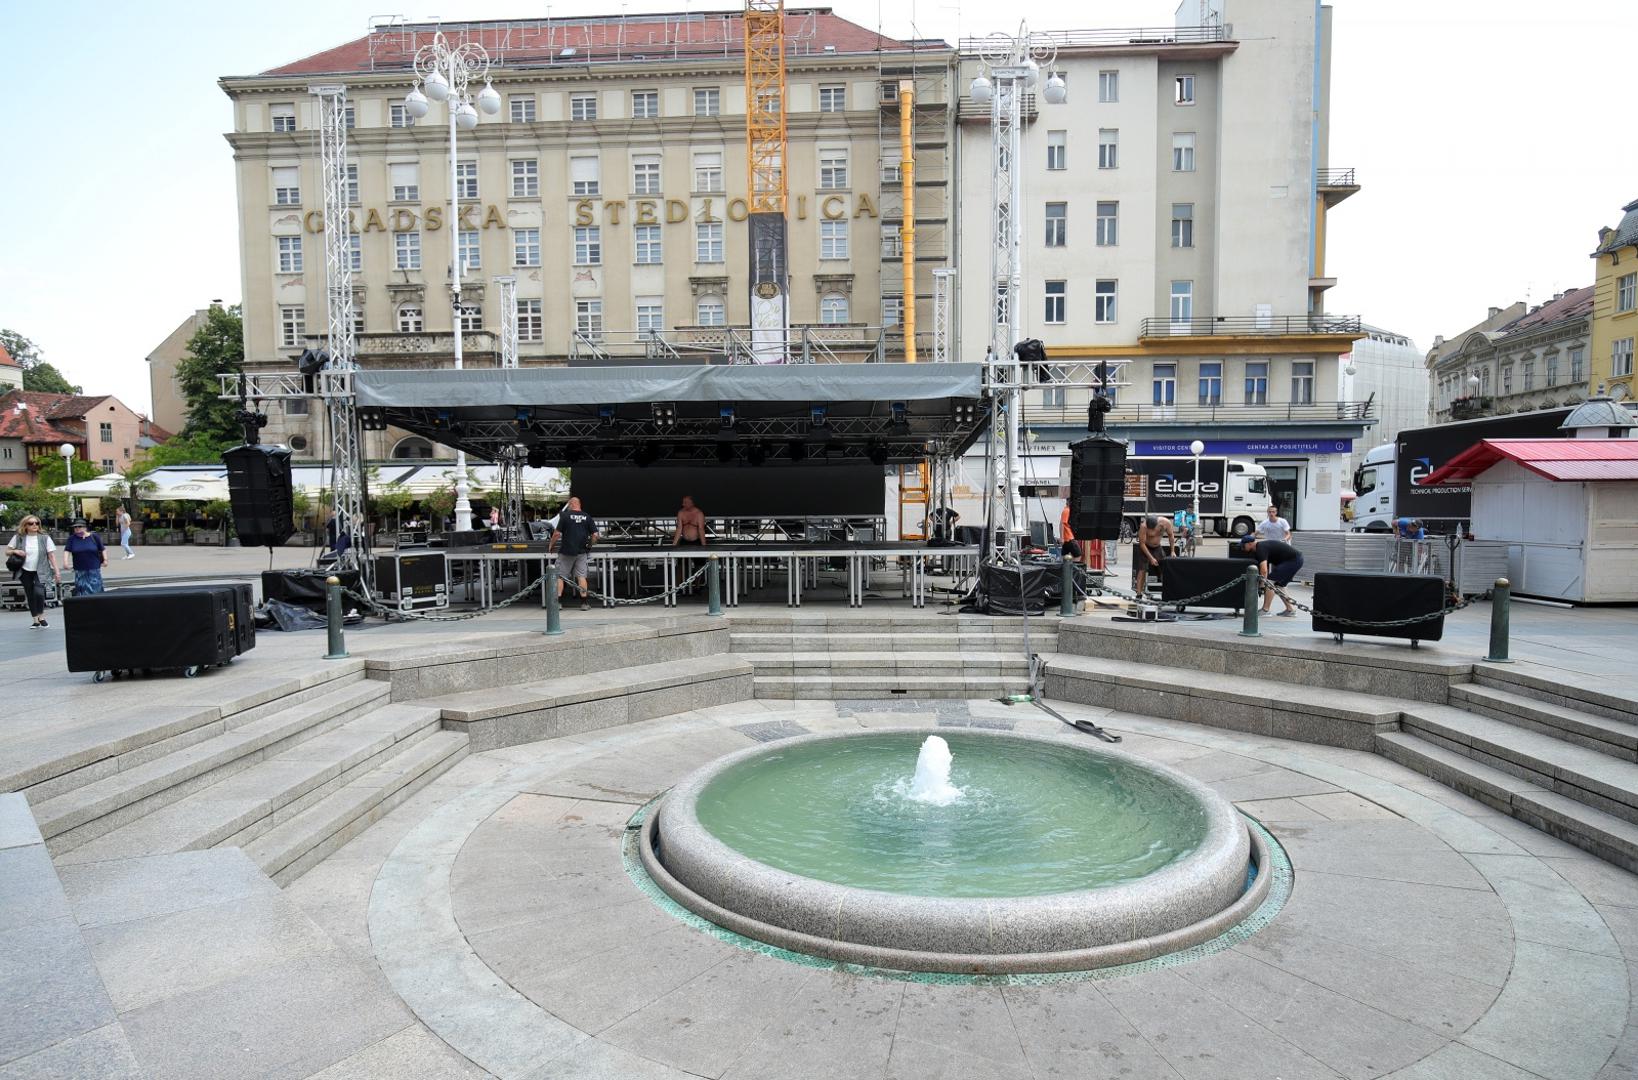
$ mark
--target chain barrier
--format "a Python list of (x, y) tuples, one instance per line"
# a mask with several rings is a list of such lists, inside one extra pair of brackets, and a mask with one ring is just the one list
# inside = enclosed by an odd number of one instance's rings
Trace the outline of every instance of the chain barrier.
[(1436, 619), (1471, 606), (1472, 600), (1459, 597), (1451, 604), (1437, 611), (1398, 619), (1386, 620), (1364, 620), (1338, 616), (1316, 611), (1312, 606), (1304, 604), (1288, 594), (1283, 587), (1259, 575), (1259, 585), (1270, 589), (1285, 602), (1298, 610), (1326, 621), (1346, 626), (1384, 629), (1410, 626)]
[(1140, 604), (1148, 604), (1161, 608), (1179, 608), (1198, 603), (1232, 589), (1244, 587), (1244, 577), (1236, 577), (1230, 581), (1211, 590), (1194, 596), (1176, 600), (1155, 601), (1106, 583), (1098, 585), (1088, 585), (1088, 592), (1093, 593), (1105, 593)]
[[(544, 585), (547, 576), (542, 574), (539, 578), (512, 596), (486, 609), (468, 612), (450, 614), (410, 611), (389, 607), (372, 598), (348, 589), (343, 589), (343, 595), (373, 614), (379, 615), (389, 620), (440, 622), (456, 622), (469, 620), (502, 610), (516, 603)], [(613, 606), (632, 606), (650, 603), (680, 594), (704, 576), (709, 568), (707, 564), (672, 588), (643, 598), (626, 598), (609, 596), (588, 588), (587, 595)]]
[(651, 603), (672, 596), (678, 595), (705, 575), (709, 568), (709, 563), (670, 589), (643, 598), (625, 598), (605, 595), (589, 588), (587, 590), (587, 595), (614, 606), (633, 606)]

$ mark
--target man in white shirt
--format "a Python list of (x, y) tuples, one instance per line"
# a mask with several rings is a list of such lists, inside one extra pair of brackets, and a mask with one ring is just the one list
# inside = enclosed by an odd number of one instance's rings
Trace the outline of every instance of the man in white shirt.
[(1271, 503), (1267, 509), (1267, 519), (1256, 526), (1255, 534), (1259, 539), (1276, 540), (1283, 542), (1289, 542), (1292, 532), (1289, 522), (1279, 515), (1277, 507)]

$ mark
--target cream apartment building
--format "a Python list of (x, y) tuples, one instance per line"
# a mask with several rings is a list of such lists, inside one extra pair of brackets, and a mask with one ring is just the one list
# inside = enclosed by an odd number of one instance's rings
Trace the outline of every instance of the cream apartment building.
[[(515, 276), (520, 362), (526, 365), (650, 357), (680, 347), (695, 360), (727, 349), (728, 330), (749, 324), (743, 33), (737, 12), (467, 23), (376, 25), (365, 36), (262, 74), (220, 80), (233, 105), (232, 145), (237, 169), (247, 368), (289, 369), (302, 348), (320, 346), (326, 320), (317, 104), (308, 87), (338, 81), (349, 88), (349, 193), (359, 362), (366, 366), (446, 366), (453, 356), (452, 262), (462, 259), (463, 351), (467, 366), (494, 366), (499, 358), (500, 275)], [(816, 8), (787, 12), (788, 254), (792, 327), (848, 359), (895, 356), (903, 349), (904, 287), (898, 256), (904, 203), (898, 188), (900, 80), (915, 86), (916, 221), (921, 222), (915, 293), (924, 328), (933, 267), (949, 262), (950, 84), (955, 52), (942, 42), (900, 42)], [(418, 122), (403, 109), (415, 52), (438, 32), (485, 46), (502, 109), (459, 136), (455, 182), (460, 209), (451, 222), (447, 115), (440, 104)], [(275, 409), (264, 438), (288, 442), (304, 457), (324, 454), (322, 419), (299, 400)], [(391, 431), (369, 434), (371, 458), (441, 454), (424, 440)]]

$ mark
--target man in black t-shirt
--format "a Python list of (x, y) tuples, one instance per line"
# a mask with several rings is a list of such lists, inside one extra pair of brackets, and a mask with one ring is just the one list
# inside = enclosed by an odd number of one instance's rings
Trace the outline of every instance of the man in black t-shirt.
[[(1241, 545), (1259, 561), (1259, 571), (1263, 577), (1283, 588), (1289, 584), (1303, 565), (1303, 556), (1297, 549), (1284, 541), (1258, 538), (1254, 533), (1243, 538)], [(1294, 617), (1297, 613), (1290, 601), (1282, 595), (1283, 610), (1278, 614), (1285, 617)], [(1262, 611), (1266, 614), (1270, 611), (1275, 593), (1269, 589), (1264, 595)]]
[(560, 515), (548, 546), (549, 553), (554, 547), (559, 547), (557, 566), (557, 595), (561, 599), (566, 578), (572, 574), (576, 580), (582, 600), (581, 610), (589, 610), (588, 555), (590, 547), (599, 537), (597, 524), (591, 516), (584, 512), (579, 497), (571, 497)]

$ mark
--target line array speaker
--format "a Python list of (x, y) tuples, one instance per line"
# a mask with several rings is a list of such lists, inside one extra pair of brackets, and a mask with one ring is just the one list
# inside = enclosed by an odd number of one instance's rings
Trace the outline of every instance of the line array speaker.
[(1125, 486), (1126, 443), (1105, 435), (1094, 435), (1070, 445), (1070, 525), (1078, 540), (1110, 540), (1119, 538)]
[(293, 486), (290, 449), (284, 447), (261, 445), (243, 445), (224, 452), (223, 459), (227, 467), (229, 491), (236, 531), (243, 545), (272, 547), (284, 544), (293, 533)]

